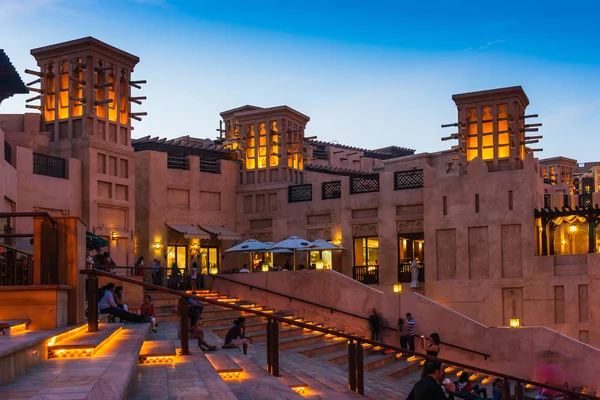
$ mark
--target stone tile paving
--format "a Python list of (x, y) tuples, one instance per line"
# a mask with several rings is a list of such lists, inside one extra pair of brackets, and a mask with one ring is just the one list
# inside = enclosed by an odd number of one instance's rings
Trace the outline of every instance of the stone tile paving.
[(91, 358), (48, 360), (35, 367), (0, 387), (0, 400), (23, 399), (38, 400), (101, 399), (121, 399), (125, 393), (130, 380), (131, 374), (137, 362), (137, 356), (148, 329), (149, 324), (129, 325), (124, 329)]

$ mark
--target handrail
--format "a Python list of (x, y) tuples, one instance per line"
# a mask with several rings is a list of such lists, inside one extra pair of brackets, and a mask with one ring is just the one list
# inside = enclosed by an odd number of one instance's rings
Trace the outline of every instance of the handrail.
[(432, 361), (454, 366), (487, 375), (501, 378), (507, 381), (515, 381), (524, 384), (532, 385), (536, 387), (549, 389), (555, 391), (577, 397), (581, 399), (600, 400), (600, 397), (587, 394), (574, 392), (563, 387), (559, 387), (497, 372), (441, 358), (435, 357), (420, 353), (385, 344), (342, 332), (280, 317), (271, 313), (267, 313), (206, 297), (191, 294), (140, 281), (124, 276), (116, 275), (102, 271), (93, 269), (81, 270), (79, 274), (90, 275), (95, 275), (107, 277), (174, 295), (179, 297), (200, 300), (206, 303), (220, 306), (226, 308), (260, 316), (271, 320), (306, 329), (323, 333), (329, 335), (345, 338), (352, 342), (357, 342), (359, 346), (364, 343), (394, 351), (398, 353), (402, 353)]
[[(333, 313), (334, 311), (343, 314), (368, 321), (368, 317), (361, 316), (356, 314), (334, 308), (292, 296), (273, 291), (272, 290), (259, 287), (249, 284), (241, 282), (218, 275), (211, 275), (213, 279), (217, 278), (249, 287), (252, 289), (256, 289), (264, 291), (270, 294), (273, 294), (288, 298), (292, 300), (298, 301), (315, 306), (328, 309)], [(488, 354), (442, 341), (441, 344), (479, 355), (484, 357), (485, 361), (492, 356)], [(398, 329), (387, 325), (382, 325), (382, 328), (394, 331), (398, 331)]]
[(34, 256), (34, 254), (17, 248), (3, 243), (0, 243), (0, 247), (3, 247), (17, 252), (25, 254), (32, 257)]

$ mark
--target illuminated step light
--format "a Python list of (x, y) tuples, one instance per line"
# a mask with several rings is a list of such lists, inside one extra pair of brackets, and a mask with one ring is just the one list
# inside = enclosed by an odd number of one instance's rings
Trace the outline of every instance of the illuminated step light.
[(27, 330), (27, 324), (23, 323), (24, 324), (20, 324), (12, 326), (9, 329), (9, 333), (10, 335)]
[(223, 380), (229, 380), (240, 379), (241, 377), (241, 373), (239, 372), (220, 372), (219, 374)]
[(419, 360), (419, 358), (415, 356), (410, 356), (412, 357), (407, 358), (407, 362), (414, 362)]
[(384, 348), (380, 346), (376, 346), (371, 350), (376, 351), (380, 351), (384, 350)]
[[(96, 352), (112, 339), (117, 334), (122, 331), (122, 327), (120, 327), (114, 331), (114, 332), (95, 347), (91, 348), (61, 348), (60, 342), (52, 346), (48, 344), (48, 359), (57, 358), (84, 358), (93, 356)], [(65, 336), (61, 335), (59, 336), (63, 336), (61, 340), (65, 338)], [(87, 328), (87, 324), (82, 327)], [(81, 327), (76, 329), (81, 331)], [(56, 339), (56, 337), (51, 339)]]
[(267, 313), (273, 313), (276, 311), (273, 309), (264, 309), (266, 310), (261, 310), (262, 312)]
[(301, 395), (305, 394), (306, 387), (304, 386), (291, 386), (289, 387), (297, 393)]
[(481, 376), (477, 373), (472, 373), (474, 374), (470, 375), (469, 380), (472, 381), (478, 380), (477, 379)]
[(484, 378), (481, 382), (481, 384), (486, 385), (492, 382), (492, 378), (488, 376), (489, 377)]
[(218, 300), (219, 302), (234, 303), (240, 300), (236, 298), (219, 298)]
[(143, 357), (139, 359), (140, 364), (148, 364), (167, 363), (172, 363), (175, 357), (171, 356), (151, 356), (149, 357)]
[(239, 305), (244, 308), (248, 308), (253, 309), (258, 307), (256, 307), (257, 305), (253, 303), (249, 304), (245, 304)]
[(403, 354), (401, 353), (397, 353), (396, 355), (396, 359), (401, 359), (403, 356)]
[(449, 366), (445, 368), (444, 371), (445, 373), (449, 373), (455, 370), (455, 367), (453, 366)]
[(525, 387), (525, 389), (530, 390), (535, 389), (535, 386), (530, 384), (526, 384)]
[(295, 318), (293, 315), (287, 315), (282, 318), (286, 319), (290, 319), (291, 320)]
[(420, 363), (420, 366), (424, 366), (426, 362), (426, 360), (422, 360)]

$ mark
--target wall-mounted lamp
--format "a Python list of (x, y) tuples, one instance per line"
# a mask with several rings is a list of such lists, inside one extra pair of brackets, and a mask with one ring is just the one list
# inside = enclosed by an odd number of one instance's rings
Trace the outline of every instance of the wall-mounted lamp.
[(115, 241), (117, 239), (118, 235), (118, 233), (113, 231), (111, 235), (113, 241)]
[(193, 243), (195, 244), (192, 244), (192, 248), (195, 252), (196, 251), (199, 249), (199, 245), (197, 243)]
[(156, 242), (155, 241), (154, 246), (156, 250), (160, 250), (161, 246), (161, 242)]
[(402, 291), (402, 284), (399, 282), (397, 282), (393, 287), (393, 292), (396, 293), (401, 293)]
[(509, 326), (512, 328), (519, 328), (520, 326), (520, 320), (518, 317), (514, 317), (509, 320)]
[(337, 239), (333, 241), (333, 245), (334, 244), (337, 246), (341, 246), (342, 242), (342, 240), (341, 239)]
[(577, 229), (578, 228), (574, 225), (570, 225), (569, 230), (571, 232), (575, 232)]

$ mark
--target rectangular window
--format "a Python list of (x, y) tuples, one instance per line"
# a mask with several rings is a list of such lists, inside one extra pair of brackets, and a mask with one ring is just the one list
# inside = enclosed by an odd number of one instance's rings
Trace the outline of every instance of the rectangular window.
[(107, 101), (106, 86), (107, 81), (106, 74), (106, 68), (104, 68), (104, 62), (101, 60), (99, 60), (97, 70), (95, 67), (95, 84), (94, 91), (95, 89), (96, 111), (96, 115), (100, 118), (106, 118), (106, 99)]
[(443, 196), (443, 215), (447, 215), (447, 196)]
[(123, 69), (121, 71), (121, 76), (119, 80), (119, 109), (120, 117), (119, 117), (121, 125), (129, 125), (129, 108), (128, 89), (129, 87), (127, 75), (127, 71)]
[(97, 153), (97, 172), (101, 174), (106, 174), (106, 155), (101, 153)]
[(109, 174), (112, 176), (117, 176), (117, 158), (112, 156), (109, 156)]
[(279, 163), (279, 131), (277, 125), (277, 121), (270, 121), (270, 136), (271, 140), (270, 147), (270, 164), (269, 162), (270, 167), (277, 167)]
[(108, 91), (108, 99), (112, 101), (108, 103), (109, 117), (109, 121), (117, 121), (118, 107), (117, 109), (116, 86), (115, 78), (114, 65), (108, 75), (108, 80), (109, 86), (107, 87)]
[(475, 212), (478, 213), (479, 213), (480, 208), (479, 199), (479, 194), (475, 194)]
[(59, 98), (58, 117), (60, 119), (67, 119), (69, 116), (69, 77), (68, 66), (67, 62), (60, 62)]
[(470, 161), (479, 155), (478, 130), (478, 121), (475, 108), (471, 108), (467, 110), (467, 161)]
[(208, 274), (215, 275), (219, 273), (218, 248), (214, 247), (199, 248), (198, 258), (200, 261), (199, 266), (201, 274)]
[(54, 66), (50, 63), (47, 67), (45, 78), (45, 84), (43, 100), (44, 100), (44, 118), (45, 122), (50, 122), (56, 120), (56, 76), (53, 70)]
[(332, 250), (324, 250), (322, 251), (310, 251), (309, 254), (310, 259), (309, 264), (311, 269), (332, 269)]
[(121, 178), (128, 178), (128, 160), (124, 159), (120, 159), (119, 173)]
[(508, 204), (509, 210), (513, 210), (513, 191), (509, 191), (508, 194)]
[(354, 254), (355, 266), (367, 266), (367, 271), (375, 270), (379, 264), (378, 250), (379, 246), (379, 242), (378, 237), (361, 237), (357, 238), (354, 238)]
[[(83, 112), (83, 102), (79, 101), (83, 99), (83, 71), (81, 67), (81, 59), (76, 59), (76, 64), (77, 63), (73, 69), (72, 74), (73, 79), (72, 90), (73, 100), (71, 105), (72, 115), (74, 117), (81, 116)], [(74, 100), (79, 98), (80, 100)]]
[(187, 270), (187, 246), (177, 245), (173, 246), (167, 246), (167, 275), (170, 276), (173, 271), (173, 267), (178, 268), (182, 275), (185, 275)]
[(258, 158), (258, 169), (262, 169), (266, 168), (267, 164), (267, 133), (264, 121), (259, 124), (259, 135)]
[(254, 126), (255, 125), (251, 124), (247, 126), (246, 145), (246, 170), (252, 170), (256, 168), (256, 148), (255, 150), (256, 143)]

